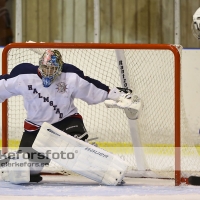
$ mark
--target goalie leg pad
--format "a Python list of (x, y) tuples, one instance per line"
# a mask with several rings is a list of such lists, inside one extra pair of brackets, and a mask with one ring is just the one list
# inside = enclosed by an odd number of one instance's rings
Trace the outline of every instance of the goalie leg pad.
[(39, 152), (44, 153), (48, 157), (60, 165), (67, 170), (69, 170), (79, 174), (95, 181), (101, 184), (110, 185), (116, 185), (121, 182), (124, 176), (128, 166), (126, 162), (125, 162), (117, 156), (110, 153), (102, 149), (100, 149), (90, 144), (75, 138), (61, 131), (49, 124), (45, 122), (42, 126), (36, 138), (32, 147)]
[(24, 159), (24, 157), (22, 157), (26, 154), (18, 154), (18, 155), (17, 159), (16, 157), (10, 158), (9, 163), (4, 167), (0, 169), (1, 173), (1, 178), (5, 181), (12, 182), (10, 183), (17, 184), (28, 183), (30, 180), (30, 174), (29, 161), (28, 159)]

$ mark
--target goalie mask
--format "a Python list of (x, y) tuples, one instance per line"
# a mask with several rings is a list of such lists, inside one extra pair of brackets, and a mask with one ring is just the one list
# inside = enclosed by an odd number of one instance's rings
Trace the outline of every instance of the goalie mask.
[(193, 21), (191, 27), (193, 34), (195, 37), (196, 38), (199, 40), (200, 40), (200, 8), (198, 8), (194, 14), (193, 17)]
[(42, 77), (43, 85), (45, 87), (49, 87), (55, 79), (55, 78), (61, 74), (62, 68), (63, 63), (61, 54), (60, 53), (58, 50), (55, 50), (47, 49), (39, 60), (39, 68), (38, 68), (40, 73)]

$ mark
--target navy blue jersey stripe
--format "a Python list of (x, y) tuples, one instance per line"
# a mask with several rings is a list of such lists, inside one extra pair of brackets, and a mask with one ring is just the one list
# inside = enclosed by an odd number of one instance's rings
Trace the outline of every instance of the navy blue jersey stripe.
[(22, 74), (37, 74), (38, 72), (38, 66), (36, 66), (30, 63), (24, 63), (17, 65), (10, 73), (10, 74), (1, 75), (0, 78), (0, 80), (4, 79), (7, 80), (7, 79), (15, 77)]
[[(91, 78), (87, 76), (84, 76), (84, 73), (80, 69), (75, 66), (70, 64), (64, 63), (63, 65), (62, 72), (65, 73), (75, 73), (80, 77), (88, 82), (93, 84), (94, 85), (98, 88), (104, 90), (108, 92), (109, 91), (109, 87), (97, 80)], [(3, 79), (7, 80), (7, 79), (15, 77), (22, 74), (38, 74), (38, 66), (36, 66), (30, 63), (23, 63), (18, 65), (11, 71), (10, 75), (8, 74), (2, 75), (0, 76), (0, 80)]]
[(11, 71), (10, 75), (13, 77), (23, 74), (38, 74), (38, 66), (36, 66), (30, 63), (23, 63), (18, 65)]
[(0, 80), (4, 79), (6, 80), (11, 77), (10, 76), (9, 74), (4, 74), (6, 75), (0, 75)]
[(93, 84), (94, 85), (98, 88), (104, 90), (108, 92), (109, 91), (109, 87), (106, 85), (97, 80), (91, 78), (87, 76), (84, 76), (83, 70), (82, 72), (79, 68), (78, 68), (73, 65), (64, 63), (63, 66), (62, 72), (67, 73), (75, 73), (80, 77), (88, 82)]

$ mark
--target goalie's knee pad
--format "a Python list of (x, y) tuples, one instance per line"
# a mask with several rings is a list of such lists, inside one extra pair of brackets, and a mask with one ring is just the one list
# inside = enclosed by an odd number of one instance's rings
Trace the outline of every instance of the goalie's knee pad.
[(81, 115), (80, 115), (77, 113), (71, 116), (67, 117), (61, 121), (57, 122), (51, 125), (53, 126), (69, 135), (70, 135), (78, 139), (85, 141), (88, 139), (88, 134), (83, 122)]

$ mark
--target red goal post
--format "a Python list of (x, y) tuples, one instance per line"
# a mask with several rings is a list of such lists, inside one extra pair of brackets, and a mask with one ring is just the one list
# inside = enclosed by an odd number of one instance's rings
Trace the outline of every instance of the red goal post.
[[(17, 49), (44, 49), (49, 48), (67, 50), (69, 53), (71, 49), (76, 50), (78, 49), (86, 51), (87, 50), (104, 50), (102, 49), (111, 50), (126, 50), (135, 51), (132, 56), (131, 54), (129, 58), (134, 60), (134, 55), (136, 55), (139, 50), (139, 54), (143, 55), (145, 51), (150, 52), (156, 52), (151, 62), (156, 61), (156, 57), (158, 57), (163, 54), (157, 55), (157, 52), (169, 52), (173, 55), (172, 61), (174, 68), (173, 76), (174, 82), (174, 114), (173, 112), (174, 118), (174, 131), (175, 163), (174, 177), (175, 179), (175, 185), (180, 185), (182, 181), (186, 181), (181, 175), (181, 156), (180, 152), (181, 142), (181, 66), (181, 62), (180, 53), (178, 49), (175, 45), (167, 44), (113, 44), (81, 43), (13, 43), (6, 46), (3, 51), (2, 56), (2, 74), (5, 74), (9, 73), (8, 66), (12, 62), (8, 59), (17, 60), (19, 56), (25, 57), (29, 55), (24, 52), (23, 56), (21, 52), (15, 57), (9, 57), (10, 54)], [(8, 104), (8, 100), (2, 103), (2, 146), (4, 149), (4, 151), (8, 151), (9, 143), (9, 130), (8, 126), (9, 122), (9, 118), (8, 111), (9, 113)], [(88, 56), (88, 62), (93, 59), (90, 51), (86, 56)], [(147, 57), (147, 63), (144, 65), (148, 65), (148, 59), (151, 58), (147, 55), (143, 58), (140, 59), (144, 61)], [(104, 59), (98, 55), (96, 59)], [(144, 105), (148, 99), (143, 99)], [(135, 74), (131, 74), (131, 78), (134, 78)], [(129, 65), (134, 62), (131, 60)], [(105, 52), (103, 56), (107, 56)], [(145, 90), (145, 84), (143, 89), (141, 90)], [(138, 61), (133, 64), (136, 64), (140, 61)], [(171, 58), (165, 58), (170, 60)], [(23, 63), (23, 60), (19, 61)], [(65, 59), (64, 62), (68, 62)], [(16, 115), (14, 118), (18, 118)], [(115, 144), (119, 144), (116, 141)], [(84, 56), (82, 59), (85, 60)], [(103, 65), (101, 63), (100, 67)], [(95, 71), (97, 69), (92, 69)], [(119, 86), (118, 84), (114, 86)], [(156, 95), (155, 93), (151, 95)], [(144, 122), (141, 123), (144, 125)], [(152, 80), (153, 82), (153, 75)], [(94, 61), (97, 62), (97, 60)], [(117, 67), (117, 61), (116, 64)]]

